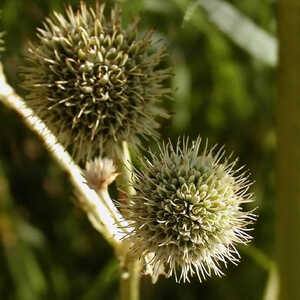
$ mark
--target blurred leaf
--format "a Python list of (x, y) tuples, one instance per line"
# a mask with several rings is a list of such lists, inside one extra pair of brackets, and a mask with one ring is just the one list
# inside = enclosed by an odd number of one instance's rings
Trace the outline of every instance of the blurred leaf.
[(66, 299), (70, 291), (70, 283), (67, 277), (65, 271), (63, 267), (58, 265), (52, 265), (50, 270), (49, 271), (50, 275), (50, 279), (53, 286), (53, 290), (55, 295), (55, 299)]
[(118, 2), (120, 2), (122, 9), (122, 23), (125, 25), (129, 24), (135, 17), (139, 16), (144, 4), (143, 5), (143, 0), (121, 0)]
[[(4, 228), (0, 228), (3, 239), (4, 252), (6, 257), (9, 270), (15, 285), (16, 297), (21, 300), (29, 300), (40, 299), (40, 296), (44, 294), (47, 288), (45, 278), (35, 254), (32, 249), (26, 241), (34, 236), (43, 239), (41, 234), (36, 236), (37, 232), (21, 218), (18, 212), (13, 210), (13, 199), (10, 193), (1, 162), (0, 163), (0, 184), (2, 188), (0, 195), (1, 200), (0, 207), (0, 212), (2, 212), (2, 221), (6, 224)], [(25, 241), (23, 241), (20, 236), (20, 231)], [(24, 228), (21, 227), (25, 224)]]
[(272, 260), (265, 254), (259, 249), (253, 246), (240, 246), (239, 249), (244, 253), (253, 259), (259, 266), (268, 271), (270, 271), (273, 267), (275, 263), (273, 260)]
[(6, 1), (3, 8), (3, 12), (4, 12), (2, 17), (3, 19), (3, 23), (4, 23), (6, 28), (13, 26), (16, 22), (20, 11), (22, 9), (23, 3), (20, 1), (16, 0), (12, 0), (10, 1)]
[(185, 21), (193, 21), (193, 19), (197, 17), (196, 11), (196, 7), (200, 6), (205, 9), (210, 20), (231, 39), (255, 58), (260, 60), (270, 66), (275, 66), (277, 63), (277, 40), (259, 27), (247, 17), (239, 12), (235, 7), (222, 0), (195, 0), (186, 10), (184, 18)]
[(154, 12), (161, 13), (170, 14), (170, 13), (174, 8), (171, 4), (166, 1), (156, 0), (144, 0), (144, 8), (145, 10)]
[(45, 279), (38, 263), (35, 256), (31, 250), (22, 243), (17, 243), (14, 248), (7, 249), (6, 254), (7, 260), (9, 267), (10, 272), (15, 285), (16, 296), (18, 300), (32, 300), (39, 299), (45, 292), (47, 287)]
[(186, 130), (187, 126), (188, 126), (191, 119), (190, 111), (191, 107), (190, 103), (191, 99), (190, 97), (191, 89), (191, 84), (190, 71), (188, 67), (185, 62), (184, 58), (178, 55), (173, 58), (174, 62), (174, 69), (173, 71), (175, 75), (172, 84), (175, 91), (174, 114), (172, 121), (173, 122), (173, 126), (177, 132), (181, 133)]
[(118, 263), (115, 259), (111, 259), (113, 260), (108, 261), (105, 267), (104, 266), (98, 275), (95, 279), (93, 283), (89, 286), (88, 291), (81, 299), (84, 300), (90, 300), (103, 299), (104, 296), (108, 289), (112, 284), (118, 280), (119, 272), (118, 267)]
[(45, 242), (45, 238), (42, 232), (37, 228), (30, 224), (24, 220), (19, 220), (17, 227), (18, 234), (20, 237), (26, 244), (37, 247), (41, 247), (43, 246)]

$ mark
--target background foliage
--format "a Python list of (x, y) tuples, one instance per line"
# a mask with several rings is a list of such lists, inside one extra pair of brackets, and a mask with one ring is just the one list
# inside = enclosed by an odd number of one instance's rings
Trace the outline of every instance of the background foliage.
[[(196, 279), (190, 284), (176, 284), (174, 280), (162, 278), (153, 287), (149, 278), (143, 277), (141, 299), (247, 299), (251, 300), (262, 299), (268, 280), (268, 271), (273, 255), (274, 242), (273, 233), (274, 221), (273, 160), (276, 141), (273, 122), (275, 73), (273, 68), (254, 58), (238, 46), (208, 19), (206, 13), (200, 6), (195, 8), (191, 17), (184, 19), (188, 5), (197, 1), (173, 0), (123, 0), (125, 21), (139, 13), (142, 15), (140, 29), (156, 28), (155, 36), (168, 45), (170, 55), (169, 62), (173, 65), (175, 77), (170, 83), (175, 90), (175, 101), (166, 101), (165, 106), (172, 111), (172, 118), (162, 124), (162, 137), (174, 140), (181, 134), (208, 138), (209, 143), (225, 144), (228, 154), (232, 151), (240, 157), (240, 164), (247, 166), (255, 183), (251, 188), (256, 196), (259, 218), (253, 234), (255, 238), (250, 249), (241, 249), (242, 261), (238, 267), (229, 266), (224, 279), (214, 278), (201, 284)], [(17, 115), (1, 105), (0, 114), (0, 298), (17, 300), (54, 299), (113, 299), (117, 297), (118, 275), (117, 263), (113, 260), (112, 250), (91, 226), (83, 212), (76, 206), (75, 197), (67, 177), (52, 160), (49, 154), (37, 137), (24, 127)], [(54, 8), (60, 12), (67, 3), (78, 7), (79, 0), (68, 1), (52, 0), (1, 0), (2, 20), (1, 29), (5, 31), (6, 50), (2, 58), (8, 79), (21, 95), (25, 94), (19, 87), (20, 80), (18, 69), (23, 62), (23, 50), (29, 39), (35, 39), (35, 29)], [(276, 4), (274, 0), (226, 0), (265, 31), (275, 35), (276, 30), (275, 13)], [(115, 1), (107, 1), (110, 5)]]

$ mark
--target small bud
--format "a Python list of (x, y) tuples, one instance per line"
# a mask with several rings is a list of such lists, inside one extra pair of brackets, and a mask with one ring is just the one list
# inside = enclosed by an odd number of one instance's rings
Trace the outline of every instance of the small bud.
[(86, 165), (86, 169), (84, 173), (88, 185), (92, 188), (97, 191), (102, 189), (106, 189), (109, 184), (113, 182), (118, 175), (118, 174), (112, 160), (107, 158), (97, 158), (92, 161), (87, 162)]
[[(175, 273), (176, 281), (189, 281), (189, 277), (196, 274), (201, 282), (213, 273), (219, 276), (223, 275), (221, 268), (222, 263), (226, 266), (227, 260), (236, 264), (239, 260), (239, 256), (236, 250), (236, 244), (247, 244), (251, 239), (247, 226), (255, 221), (256, 217), (253, 213), (242, 210), (242, 204), (253, 201), (247, 191), (250, 184), (244, 174), (238, 174), (234, 169), (236, 161), (230, 163), (224, 157), (224, 153), (221, 149), (214, 156), (213, 149), (207, 152), (207, 146), (203, 152), (199, 151), (201, 139), (199, 137), (191, 146), (187, 138), (177, 142), (175, 149), (170, 142), (161, 147), (158, 154), (150, 153), (151, 160), (141, 161), (142, 169), (136, 173), (133, 183), (136, 192), (124, 206), (123, 212), (133, 229), (127, 238), (132, 242), (132, 251), (142, 258), (151, 257), (146, 263), (148, 273), (150, 272), (154, 281), (163, 269), (168, 277)], [(180, 168), (181, 176), (177, 175)]]

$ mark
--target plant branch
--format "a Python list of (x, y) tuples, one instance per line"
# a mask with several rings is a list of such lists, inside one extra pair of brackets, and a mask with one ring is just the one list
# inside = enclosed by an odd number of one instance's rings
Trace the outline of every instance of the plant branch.
[(110, 244), (115, 245), (119, 243), (123, 237), (124, 233), (117, 224), (124, 223), (124, 220), (115, 207), (108, 194), (103, 197), (97, 193), (87, 185), (84, 178), (81, 173), (81, 169), (76, 165), (69, 154), (65, 150), (63, 146), (58, 142), (56, 138), (49, 130), (46, 126), (34, 113), (26, 104), (22, 98), (17, 94), (7, 82), (4, 74), (2, 65), (0, 62), (0, 100), (6, 105), (17, 112), (21, 116), (26, 125), (40, 137), (54, 158), (58, 163), (68, 174), (72, 183), (80, 195), (81, 203), (94, 227), (103, 234), (106, 239)]
[(120, 191), (124, 191), (127, 195), (133, 195), (135, 194), (135, 190), (132, 185), (133, 176), (132, 178), (133, 167), (129, 150), (127, 141), (123, 141), (122, 144), (122, 154), (120, 157), (120, 161), (118, 162), (118, 166), (120, 173), (120, 174), (117, 179), (117, 183), (120, 187)]
[[(121, 272), (120, 283), (120, 300), (139, 300), (140, 280), (141, 262), (138, 258), (131, 256), (129, 249), (131, 244), (125, 243), (121, 249), (119, 249), (119, 255)], [(128, 195), (133, 195), (136, 193), (134, 188), (132, 184), (134, 179), (133, 176), (133, 167), (129, 150), (127, 142), (123, 140), (122, 145), (122, 154), (120, 158), (119, 166), (120, 170), (120, 175), (117, 179), (117, 183), (119, 184), (126, 194), (125, 198), (121, 199), (121, 201), (128, 201)]]

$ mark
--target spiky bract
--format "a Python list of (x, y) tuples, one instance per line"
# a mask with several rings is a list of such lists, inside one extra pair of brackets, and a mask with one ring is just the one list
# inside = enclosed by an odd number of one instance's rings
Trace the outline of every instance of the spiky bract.
[[(237, 161), (231, 162), (223, 158), (224, 154), (222, 147), (215, 155), (212, 150), (208, 151), (206, 145), (203, 151), (199, 150), (201, 140), (199, 138), (190, 145), (188, 139), (179, 140), (175, 149), (170, 142), (162, 146), (158, 154), (151, 154), (150, 160), (142, 162), (142, 169), (136, 173), (133, 185), (136, 191), (136, 195), (132, 196), (124, 209), (124, 214), (128, 219), (133, 229), (132, 233), (127, 238), (133, 242), (132, 252), (141, 257), (153, 257), (148, 262), (151, 266), (153, 278), (157, 277), (158, 273), (164, 268), (167, 276), (175, 275), (177, 281), (189, 281), (189, 277), (196, 273), (200, 281), (213, 274), (222, 275), (220, 261), (226, 266), (227, 260), (237, 264), (239, 256), (234, 245), (238, 243), (246, 244), (251, 238), (247, 232), (247, 225), (254, 221), (255, 217), (251, 212), (243, 211), (241, 204), (252, 201), (251, 196), (247, 192), (249, 183), (245, 174), (239, 174), (233, 169)], [(177, 271), (181, 271), (178, 277)]]
[(110, 17), (105, 16), (104, 5), (96, 4), (95, 9), (89, 8), (82, 2), (80, 8), (76, 13), (69, 7), (66, 11), (66, 17), (56, 12), (44, 22), (44, 29), (38, 29), (39, 44), (30, 45), (26, 56), (28, 63), (23, 69), (24, 81), (24, 88), (30, 92), (27, 97), (28, 103), (65, 146), (70, 146), (76, 159), (80, 160), (95, 154), (101, 149), (109, 152), (117, 150), (116, 146), (125, 139), (132, 144), (138, 143), (140, 137), (157, 136), (156, 129), (159, 125), (154, 119), (158, 116), (167, 117), (166, 113), (155, 105), (164, 97), (169, 94), (170, 90), (163, 87), (162, 82), (170, 77), (170, 70), (160, 67), (162, 59), (166, 56), (165, 47), (156, 45), (151, 41), (151, 32), (146, 33), (143, 37), (138, 37), (136, 21), (124, 29), (121, 24), (121, 10), (116, 6), (111, 12)]

